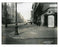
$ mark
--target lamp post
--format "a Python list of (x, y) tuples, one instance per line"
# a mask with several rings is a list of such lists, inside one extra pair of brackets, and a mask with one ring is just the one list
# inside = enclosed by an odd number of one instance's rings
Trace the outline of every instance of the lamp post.
[(4, 11), (5, 19), (5, 26), (7, 29), (7, 13), (8, 15), (7, 10), (7, 4), (5, 3)]
[(17, 3), (15, 3), (16, 11), (15, 10), (16, 18), (15, 16), (16, 22), (15, 33), (15, 35), (18, 35), (18, 30), (17, 19)]

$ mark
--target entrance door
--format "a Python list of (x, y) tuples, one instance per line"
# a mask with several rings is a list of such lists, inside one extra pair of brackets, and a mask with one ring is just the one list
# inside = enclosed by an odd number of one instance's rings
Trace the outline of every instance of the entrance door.
[(44, 26), (48, 26), (48, 15), (45, 15), (44, 18)]
[(55, 16), (52, 15), (48, 16), (48, 27), (54, 27), (54, 17)]

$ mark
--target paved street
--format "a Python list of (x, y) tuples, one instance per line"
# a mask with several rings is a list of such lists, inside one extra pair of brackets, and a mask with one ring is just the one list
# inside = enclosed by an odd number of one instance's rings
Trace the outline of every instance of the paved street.
[(57, 42), (57, 28), (51, 28), (39, 26), (32, 24), (33, 25), (29, 24), (18, 24), (18, 29), (19, 35), (15, 35), (15, 24), (11, 25), (8, 25), (8, 27), (6, 29), (3, 25), (2, 28), (2, 40), (3, 42), (1, 43), (6, 44), (56, 44)]

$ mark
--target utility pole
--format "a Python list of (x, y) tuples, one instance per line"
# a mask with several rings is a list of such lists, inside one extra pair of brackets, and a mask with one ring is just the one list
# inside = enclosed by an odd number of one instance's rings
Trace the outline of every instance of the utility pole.
[(16, 14), (15, 20), (16, 18), (16, 24), (15, 31), (15, 35), (18, 35), (18, 27), (17, 23), (18, 25), (17, 20), (17, 3), (15, 3), (16, 10), (15, 14)]

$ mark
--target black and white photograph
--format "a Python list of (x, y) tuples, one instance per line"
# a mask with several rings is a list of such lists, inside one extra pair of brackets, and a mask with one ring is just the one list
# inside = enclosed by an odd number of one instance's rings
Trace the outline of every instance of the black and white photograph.
[(0, 23), (2, 23), (1, 27), (2, 29), (1, 33), (2, 31), (2, 36), (1, 34), (2, 38), (1, 37), (2, 41), (2, 44), (49, 44), (47, 45), (52, 44), (54, 44), (52, 45), (57, 44), (57, 37), (58, 39), (57, 34), (58, 22), (57, 18), (58, 20), (58, 14), (57, 16), (58, 12), (57, 9), (58, 11), (58, 3), (56, 2), (2, 2), (1, 4), (2, 12), (1, 10), (2, 16), (1, 14), (2, 18), (1, 16), (2, 22)]

